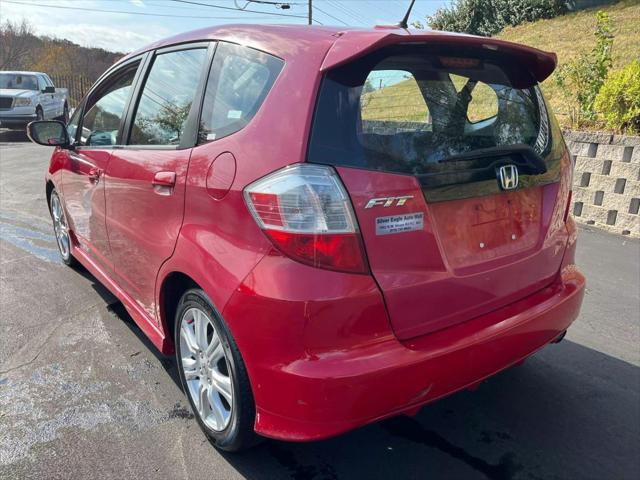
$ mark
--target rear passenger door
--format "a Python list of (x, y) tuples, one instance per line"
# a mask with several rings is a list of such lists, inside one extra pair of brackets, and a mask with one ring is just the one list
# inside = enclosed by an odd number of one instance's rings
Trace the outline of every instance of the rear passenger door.
[(154, 289), (157, 274), (163, 262), (172, 255), (183, 218), (186, 177), (191, 152), (196, 140), (198, 113), (210, 60), (213, 54), (214, 44), (208, 42), (171, 47), (154, 52), (149, 58), (145, 67), (144, 79), (137, 88), (127, 116), (124, 135), (129, 139), (124, 146), (113, 152), (106, 173), (107, 230), (118, 283), (151, 318), (155, 317)]

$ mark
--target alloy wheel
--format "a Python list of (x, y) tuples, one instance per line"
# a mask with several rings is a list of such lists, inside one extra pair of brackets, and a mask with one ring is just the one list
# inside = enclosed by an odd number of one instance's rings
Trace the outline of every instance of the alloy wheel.
[(233, 385), (231, 371), (221, 339), (209, 315), (202, 310), (194, 307), (185, 311), (181, 319), (180, 330), (180, 342), (181, 366), (188, 393), (203, 423), (209, 428), (215, 431), (222, 431), (227, 427), (230, 421), (233, 407)]
[(64, 260), (68, 260), (70, 255), (70, 243), (68, 226), (61, 202), (57, 193), (53, 192), (51, 196), (51, 213), (53, 221), (54, 229), (59, 250), (61, 255)]

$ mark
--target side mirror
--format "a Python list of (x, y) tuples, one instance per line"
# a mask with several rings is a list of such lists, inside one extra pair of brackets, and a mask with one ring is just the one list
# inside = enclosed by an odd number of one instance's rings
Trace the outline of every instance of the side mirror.
[(65, 125), (59, 121), (33, 121), (28, 124), (27, 129), (27, 134), (31, 141), (38, 144), (46, 146), (56, 146), (64, 148), (70, 148), (70, 140)]
[(55, 87), (51, 86), (45, 86), (45, 87), (42, 92), (46, 94), (50, 94), (55, 93)]

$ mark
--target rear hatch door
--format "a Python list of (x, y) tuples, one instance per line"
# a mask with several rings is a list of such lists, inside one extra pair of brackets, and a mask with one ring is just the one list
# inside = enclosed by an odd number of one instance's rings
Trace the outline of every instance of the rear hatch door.
[(395, 334), (403, 340), (463, 322), (518, 300), (550, 284), (558, 273), (566, 242), (563, 214), (568, 188), (559, 180), (568, 161), (560, 135), (550, 118), (537, 85), (536, 72), (516, 57), (481, 48), (422, 44), (388, 45), (329, 70), (322, 81), (309, 148), (309, 161), (335, 165), (351, 197), (359, 224), (371, 270), (383, 293)]

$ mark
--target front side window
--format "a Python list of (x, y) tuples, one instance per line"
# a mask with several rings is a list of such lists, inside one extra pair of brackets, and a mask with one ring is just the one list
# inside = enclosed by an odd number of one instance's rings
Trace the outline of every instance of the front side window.
[(138, 105), (129, 143), (133, 145), (179, 145), (203, 69), (207, 54), (207, 50), (202, 48), (162, 53), (156, 56), (144, 86)]
[(43, 92), (47, 85), (43, 76), (39, 76), (37, 77), (38, 81), (38, 89)]
[(82, 123), (82, 131), (79, 144), (85, 146), (109, 146), (117, 144), (120, 126), (124, 116), (129, 99), (138, 64), (118, 73), (103, 87), (99, 89), (95, 95), (90, 98), (85, 111)]
[(215, 140), (232, 134), (244, 128), (257, 112), (273, 85), (284, 64), (282, 60), (271, 55), (249, 48), (224, 42), (220, 42), (216, 52), (206, 90), (202, 113), (199, 137), (199, 143)]

